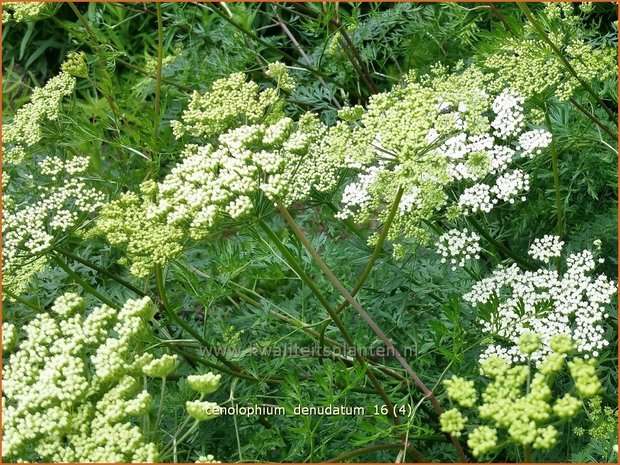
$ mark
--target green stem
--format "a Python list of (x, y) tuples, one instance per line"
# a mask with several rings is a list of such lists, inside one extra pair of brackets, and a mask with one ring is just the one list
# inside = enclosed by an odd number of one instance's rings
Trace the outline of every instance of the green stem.
[[(430, 401), (437, 415), (441, 415), (443, 411), (436, 399), (433, 393), (422, 381), (404, 358), (396, 348), (393, 343), (385, 334), (370, 316), (350, 293), (343, 286), (317, 252), (312, 245), (299, 228), (285, 207), (279, 203), (278, 209), (295, 234), (331, 283), (349, 302), (352, 306), (372, 330), (383, 342), (393, 356), (405, 370), (418, 388)], [(457, 438), (451, 437), (454, 446), (459, 459), (464, 462), (468, 461)], [(332, 318), (337, 317), (334, 313)]]
[[(399, 443), (397, 444), (377, 444), (356, 449), (342, 454), (325, 461), (324, 463), (341, 463), (347, 460), (361, 455), (384, 450), (396, 450), (403, 449), (403, 445)], [(436, 435), (432, 436), (414, 436), (410, 438), (416, 440), (437, 441), (443, 441), (444, 437), (440, 435)]]
[[(318, 331), (312, 329), (310, 325), (292, 316), (259, 294), (238, 284), (233, 281), (229, 281), (230, 284), (251, 294), (262, 300), (264, 300), (279, 310), (270, 312), (279, 319), (302, 331), (317, 341), (321, 335)], [(376, 363), (372, 360), (366, 360), (370, 365), (404, 384), (402, 388), (403, 390), (407, 389), (408, 380), (389, 368)], [(325, 342), (332, 347), (336, 347), (342, 351), (346, 351), (346, 346), (330, 338), (325, 338)], [(245, 296), (253, 306), (260, 307), (260, 303), (254, 300), (249, 297)], [(324, 345), (323, 344), (319, 350), (322, 355)], [(238, 292), (239, 297), (245, 294)]]
[(343, 88), (343, 85), (324, 73), (302, 62), (266, 41), (260, 38), (255, 34), (233, 20), (212, 3), (208, 1), (209, 7), (197, 2), (197, 6), (206, 9), (215, 13), (227, 22), (244, 34), (270, 50), (274, 51), (282, 55), (283, 57), (326, 81), (333, 83), (339, 88)]
[(51, 257), (53, 261), (76, 281), (84, 290), (92, 295), (105, 304), (114, 309), (120, 309), (120, 307), (111, 300), (100, 293), (92, 286), (83, 279), (73, 270), (56, 255), (52, 253)]
[(41, 312), (43, 310), (40, 308), (34, 303), (16, 294), (15, 294), (7, 289), (2, 289), (3, 294), (7, 295), (10, 299), (14, 300), (28, 307), (37, 312)]
[[(258, 223), (281, 253), (288, 264), (315, 295), (336, 325), (347, 343), (350, 347), (355, 348), (354, 342), (351, 336), (327, 300), (309, 276), (305, 272), (299, 263), (268, 225), (261, 218)], [(379, 393), (390, 413), (390, 418), (398, 427), (401, 423), (398, 417), (392, 414), (393, 410), (393, 405), (390, 400), (385, 391), (364, 359), (356, 350), (355, 357), (359, 364), (365, 371), (369, 379)], [(424, 456), (414, 448), (416, 457), (420, 461), (425, 461)]]
[[(379, 238), (376, 244), (372, 254), (364, 270), (358, 278), (354, 288), (351, 292), (351, 296), (355, 296), (363, 286), (371, 271), (376, 261), (383, 250), (383, 246), (387, 238), (389, 230), (397, 212), (404, 191), (403, 187), (399, 187), (387, 217)], [(323, 324), (320, 330), (321, 336), (321, 346), (323, 346), (323, 342), (326, 330), (331, 322), (331, 318)], [(335, 314), (339, 314), (348, 306), (349, 302), (345, 299), (335, 310)]]
[(615, 141), (619, 140), (618, 139), (618, 134), (614, 132), (610, 129), (604, 124), (592, 113), (573, 98), (571, 97), (569, 100), (573, 105), (587, 117), (607, 134)]
[(156, 2), (157, 22), (157, 36), (158, 40), (157, 55), (157, 63), (156, 74), (155, 93), (154, 110), (155, 118), (153, 130), (153, 142), (156, 143), (158, 135), (160, 123), (160, 103), (162, 71), (163, 53), (163, 22), (162, 17), (161, 2)]
[(166, 377), (162, 378), (161, 392), (160, 394), (158, 410), (156, 420), (156, 429), (159, 430), (160, 425), (161, 421), (161, 417), (164, 399), (164, 396), (166, 384)]
[(162, 269), (160, 265), (155, 265), (155, 279), (157, 291), (161, 302), (161, 306), (170, 318), (178, 324), (183, 329), (206, 348), (208, 352), (214, 355), (218, 360), (229, 368), (240, 373), (244, 371), (239, 366), (234, 363), (229, 361), (224, 357), (217, 353), (208, 341), (197, 331), (177, 314), (171, 307), (165, 291), (165, 286)]
[(493, 238), (487, 230), (483, 227), (472, 217), (468, 217), (467, 220), (474, 228), (478, 232), (490, 243), (499, 251), (500, 251), (528, 270), (533, 271), (537, 269), (537, 267), (500, 242)]
[[(367, 86), (371, 94), (375, 94), (378, 93), (378, 89), (365, 63), (347, 32), (343, 24), (337, 19), (328, 18), (328, 26), (331, 33), (339, 33), (344, 41), (340, 42), (341, 47), (349, 59), (349, 60)], [(315, 19), (319, 19), (317, 14), (311, 9), (302, 3), (297, 3), (295, 7), (302, 9), (306, 15), (314, 18)]]
[[(105, 68), (105, 64), (100, 43), (90, 26), (73, 2), (68, 2), (70, 7), (76, 15), (91, 39), (92, 44), (96, 51), (99, 66), (103, 77), (107, 80), (108, 84), (112, 83), (110, 75)], [(117, 132), (120, 133), (119, 125), (120, 117), (120, 112), (112, 96), (105, 92), (100, 88), (99, 90), (107, 101), (115, 117), (116, 127)]]
[[(343, 222), (348, 229), (352, 232), (358, 237), (366, 243), (367, 239), (363, 233), (355, 225), (351, 218), (346, 218)], [(340, 209), (330, 201), (325, 201), (324, 204), (334, 213), (338, 213)]]
[[(551, 145), (550, 147), (551, 151), (551, 156), (554, 184), (557, 221), (556, 231), (561, 240), (563, 236), (563, 213), (560, 189), (560, 185), (558, 161), (558, 155), (551, 121), (548, 113), (548, 109), (545, 110), (545, 120), (548, 131), (552, 134)], [(560, 257), (557, 260), (557, 266), (559, 272), (561, 263)]]
[(133, 292), (142, 297), (146, 296), (147, 294), (139, 289), (135, 286), (110, 272), (104, 268), (67, 250), (57, 247), (53, 249), (58, 253), (59, 253), (92, 269), (100, 273), (122, 285)]
[(551, 40), (539, 22), (535, 19), (526, 3), (519, 2), (517, 5), (525, 15), (539, 35), (542, 40), (548, 44), (554, 53), (567, 70), (597, 102), (606, 112), (612, 121), (616, 121), (616, 117), (611, 109), (609, 109), (599, 96), (586, 81), (581, 78), (560, 50)]
[[(145, 76), (153, 79), (157, 79), (157, 75), (149, 72), (131, 63), (126, 61), (119, 58), (115, 58), (117, 62)], [(189, 92), (193, 92), (194, 90), (193, 88), (180, 84), (168, 79), (161, 77), (160, 80), (161, 82), (172, 86), (184, 91)]]

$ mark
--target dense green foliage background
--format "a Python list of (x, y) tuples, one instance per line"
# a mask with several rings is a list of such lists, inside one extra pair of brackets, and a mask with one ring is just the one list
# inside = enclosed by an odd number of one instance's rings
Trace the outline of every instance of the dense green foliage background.
[[(313, 110), (328, 124), (334, 123), (340, 106), (366, 104), (371, 95), (389, 89), (407, 73), (425, 74), (438, 62), (451, 67), (461, 61), (480, 64), (510, 37), (522, 34), (525, 18), (516, 4), (462, 3), (228, 3), (162, 3), (163, 64), (160, 88), (156, 89), (158, 38), (156, 5), (152, 3), (59, 3), (34, 21), (3, 23), (3, 120), (8, 121), (29, 99), (33, 89), (57, 74), (69, 51), (85, 51), (89, 72), (66, 102), (60, 119), (46, 125), (40, 154), (89, 154), (92, 181), (111, 200), (147, 179), (159, 180), (177, 163), (182, 142), (174, 138), (168, 121), (178, 119), (193, 90), (206, 91), (214, 80), (241, 70), (259, 84), (270, 85), (265, 66), (275, 61), (286, 63), (298, 86), (287, 98), (285, 112), (294, 117)], [(354, 361), (335, 358), (256, 356), (250, 350), (271, 347), (315, 347), (326, 315), (316, 299), (258, 231), (251, 226), (195, 243), (165, 269), (166, 295), (177, 313), (214, 347), (239, 350), (226, 360), (242, 367), (247, 376), (237, 377), (225, 370), (222, 386), (212, 400), (225, 405), (272, 404), (292, 410), (296, 405), (334, 405), (365, 406), (368, 413), (383, 403)], [(326, 461), (360, 449), (350, 459), (363, 461), (395, 461), (400, 430), (432, 461), (455, 461), (454, 448), (439, 429), (437, 416), (413, 385), (401, 381), (405, 371), (388, 356), (375, 362), (386, 369), (379, 378), (395, 405), (416, 405), (416, 414), (397, 428), (385, 415), (224, 417), (205, 423), (163, 460), (191, 462), (208, 453), (223, 461)], [(402, 260), (394, 260), (387, 244), (359, 295), (360, 301), (398, 348), (406, 350), (407, 360), (429, 387), (434, 388), (440, 404), (447, 404), (440, 381), (452, 373), (475, 378), (482, 336), (477, 327), (478, 314), (460, 298), (475, 281), (508, 257), (497, 248), (469, 267), (452, 271), (430, 247), (410, 247)], [(617, 280), (617, 144), (569, 101), (560, 102), (551, 91), (537, 96), (545, 106), (558, 152), (563, 234), (569, 251), (591, 247), (593, 239), (601, 239), (605, 262), (598, 270)], [(480, 218), (481, 226), (500, 244), (523, 255), (533, 237), (555, 233), (558, 227), (551, 154), (526, 162), (532, 181), (527, 202), (503, 206)], [(598, 435), (590, 433), (603, 423), (614, 425), (617, 419), (617, 313), (614, 305), (605, 331), (612, 344), (599, 357), (604, 385), (601, 405), (609, 410), (597, 416), (595, 409), (563, 429), (560, 444), (548, 453), (535, 453), (534, 461), (615, 461), (610, 448), (616, 441), (613, 427)], [(349, 290), (373, 251), (365, 242), (370, 231), (334, 219), (339, 193), (291, 209), (316, 249)], [(137, 280), (118, 261), (124, 253), (102, 239), (82, 238), (93, 219), (85, 219), (78, 232), (57, 237), (51, 252), (79, 277), (109, 299), (119, 303), (136, 295), (109, 275), (128, 281), (156, 300), (154, 277)], [(145, 347), (158, 352), (174, 344), (188, 355), (167, 384), (160, 429), (145, 431), (150, 439), (166, 445), (179, 435), (185, 416), (183, 406), (192, 394), (186, 384), (173, 382), (196, 370), (205, 359), (210, 370), (226, 369), (222, 361), (204, 353), (202, 345), (161, 313)], [(35, 276), (19, 300), (3, 300), (3, 319), (22, 326), (66, 290), (79, 290), (92, 305), (100, 303), (73, 275), (53, 264)], [(595, 3), (578, 30), (585, 41), (617, 47), (616, 4)], [(272, 216), (270, 224), (327, 298), (336, 305), (342, 300), (282, 220)], [(350, 308), (341, 317), (359, 347), (380, 347), (381, 343)], [(616, 132), (617, 125), (582, 88), (572, 98)], [(591, 84), (606, 106), (617, 109), (617, 78)], [(518, 448), (507, 447), (488, 460), (499, 462), (524, 460)], [(343, 341), (334, 324), (326, 327), (325, 340)], [(541, 4), (530, 4), (532, 12), (543, 20)], [(149, 389), (156, 400), (160, 384), (153, 381)], [(342, 173), (343, 186), (352, 174)]]

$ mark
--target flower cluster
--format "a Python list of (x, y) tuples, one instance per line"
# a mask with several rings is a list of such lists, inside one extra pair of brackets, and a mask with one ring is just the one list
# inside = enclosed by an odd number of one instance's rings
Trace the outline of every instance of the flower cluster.
[(3, 458), (23, 460), (33, 453), (45, 462), (157, 462), (157, 451), (155, 445), (146, 441), (139, 428), (130, 422), (129, 417), (143, 415), (149, 411), (151, 399), (148, 393), (141, 388), (140, 378), (142, 367), (153, 359), (148, 353), (136, 357), (134, 344), (138, 342), (155, 312), (155, 305), (147, 298), (127, 301), (120, 311), (104, 305), (85, 314), (86, 302), (76, 294), (67, 293), (57, 299), (49, 312), (41, 313), (23, 328), (26, 338), (20, 341), (17, 350), (11, 354), (3, 369)]
[(221, 374), (216, 375), (210, 372), (202, 375), (191, 375), (187, 377), (188, 385), (194, 390), (202, 394), (207, 394), (215, 392), (218, 388), (221, 380)]
[(207, 456), (203, 455), (198, 458), (195, 463), (221, 463), (221, 461), (215, 460), (215, 458), (213, 455), (209, 454)]
[[(272, 88), (259, 92), (257, 84), (247, 83), (236, 74), (225, 80), (216, 81), (211, 92), (201, 96), (195, 95), (181, 122), (174, 126), (177, 133), (187, 133), (197, 137), (210, 136), (211, 143), (204, 144), (188, 143), (182, 153), (182, 159), (161, 182), (147, 181), (141, 187), (142, 195), (126, 193), (103, 209), (94, 232), (106, 236), (113, 245), (126, 248), (133, 273), (138, 276), (146, 275), (154, 263), (162, 264), (179, 253), (188, 239), (200, 240), (238, 224), (256, 211), (263, 198), (286, 205), (307, 198), (313, 191), (324, 192), (333, 189), (338, 179), (338, 163), (325, 147), (327, 129), (314, 114), (305, 114), (296, 122), (286, 117), (269, 115), (270, 123), (258, 123), (269, 107), (274, 105)], [(225, 98), (229, 107), (225, 109), (211, 107)], [(241, 119), (256, 123), (229, 128)]]
[(86, 56), (84, 52), (72, 52), (67, 55), (65, 60), (61, 66), (61, 70), (65, 73), (75, 77), (86, 78), (88, 77), (88, 65), (86, 62)]
[(202, 375), (191, 375), (187, 377), (187, 381), (191, 389), (195, 390), (196, 392), (200, 393), (200, 398), (196, 400), (186, 402), (186, 409), (189, 415), (196, 420), (196, 423), (213, 419), (220, 415), (221, 409), (219, 405), (213, 402), (203, 401), (204, 396), (214, 392), (218, 389), (221, 380), (221, 376), (210, 372)]
[[(550, 134), (542, 129), (525, 132), (526, 124), (522, 97), (509, 90), (496, 93), (490, 92), (489, 81), (492, 77), (475, 67), (459, 69), (452, 73), (438, 66), (431, 74), (418, 80), (409, 79), (405, 85), (372, 97), (366, 110), (357, 107), (340, 111), (342, 121), (331, 128), (326, 139), (327, 147), (341, 159), (343, 164), (359, 173), (357, 179), (344, 188), (338, 218), (352, 218), (358, 222), (365, 222), (375, 214), (383, 221), (390, 209), (384, 207), (394, 202), (399, 189), (405, 191), (388, 238), (399, 241), (412, 237), (426, 241), (428, 233), (421, 223), (444, 209), (449, 217), (490, 211), (497, 204), (522, 199), (529, 186), (529, 175), (518, 169), (509, 169), (512, 162), (520, 157), (535, 155), (550, 142)], [(457, 200), (452, 203), (451, 196), (456, 189)]]
[(476, 233), (465, 230), (452, 229), (441, 235), (436, 243), (437, 251), (442, 257), (441, 261), (444, 263), (449, 260), (452, 265), (452, 269), (455, 270), (457, 266), (464, 266), (466, 261), (480, 258), (480, 236)]
[(87, 216), (93, 213), (103, 204), (104, 198), (102, 193), (88, 186), (83, 174), (88, 169), (89, 157), (77, 156), (64, 160), (59, 157), (52, 156), (44, 159), (38, 165), (40, 176), (37, 182), (31, 177), (13, 179), (10, 175), (5, 174), (3, 196), (3, 245), (2, 249), (4, 285), (9, 286), (14, 293), (22, 292), (33, 274), (45, 267), (46, 259), (37, 255), (51, 248), (57, 236), (75, 228)]
[(4, 23), (12, 20), (19, 23), (22, 22), (26, 22), (34, 20), (46, 14), (50, 11), (50, 4), (47, 2), (7, 2), (2, 4), (2, 22)]
[(16, 164), (22, 161), (26, 153), (26, 148), (39, 142), (43, 136), (42, 122), (53, 121), (59, 119), (61, 104), (64, 98), (72, 93), (75, 87), (76, 79), (70, 73), (62, 72), (49, 80), (43, 88), (34, 88), (30, 102), (19, 109), (11, 121), (7, 124), (3, 124), (3, 162)]
[(527, 253), (535, 259), (549, 264), (550, 259), (560, 257), (564, 243), (558, 236), (550, 235), (546, 235), (541, 238), (535, 238)]
[[(553, 349), (551, 342), (554, 336), (567, 335), (578, 352), (586, 358), (598, 356), (599, 350), (608, 345), (601, 322), (608, 317), (606, 309), (616, 291), (615, 283), (603, 275), (592, 275), (597, 262), (591, 251), (571, 253), (566, 259), (566, 269), (564, 273), (545, 268), (534, 271), (523, 271), (515, 264), (508, 267), (499, 267), (488, 277), (476, 283), (464, 297), (471, 304), (492, 304), (494, 308), (490, 315), (481, 322), (484, 333), (497, 337), (499, 343), (488, 346), (481, 358), (498, 355), (503, 357), (509, 362), (520, 362), (529, 357), (539, 365)], [(562, 244), (556, 236), (547, 236), (533, 242), (530, 254), (546, 263), (551, 257), (560, 256)], [(530, 355), (520, 348), (521, 338), (528, 333), (534, 333), (541, 341), (540, 347)]]
[[(529, 23), (518, 37), (503, 38), (494, 51), (485, 58), (483, 66), (497, 75), (494, 84), (498, 91), (502, 87), (509, 87), (527, 99), (552, 91), (562, 101), (568, 100), (580, 85), (578, 80), (568, 72), (563, 64), (546, 42), (539, 38), (537, 31)], [(555, 45), (562, 50), (565, 57), (578, 75), (586, 82), (601, 81), (617, 75), (616, 49), (606, 48), (585, 42), (582, 21), (575, 13), (574, 6), (569, 3), (547, 4), (545, 8), (549, 21), (546, 27)]]
[(285, 64), (279, 62), (269, 63), (266, 73), (267, 75), (276, 81), (278, 87), (284, 91), (290, 93), (295, 89), (296, 85), (294, 80), (289, 74), (288, 69)]
[(196, 138), (215, 136), (228, 130), (246, 124), (259, 123), (280, 102), (278, 94), (274, 89), (266, 89), (260, 92), (257, 84), (251, 81), (246, 81), (246, 76), (242, 73), (235, 73), (224, 79), (215, 80), (209, 92), (201, 94), (195, 90), (186, 110), (182, 114), (181, 121), (174, 121), (170, 123), (176, 138), (181, 137), (186, 134)]
[(147, 376), (154, 378), (165, 378), (175, 369), (178, 359), (177, 355), (172, 355), (164, 354), (159, 358), (153, 360), (142, 367), (142, 372)]
[[(576, 357), (569, 361), (567, 353), (553, 352), (545, 359), (536, 371), (528, 365), (509, 365), (502, 357), (489, 357), (480, 364), (481, 373), (491, 380), (481, 391), (480, 404), (475, 406), (476, 392), (473, 381), (468, 382), (460, 378), (446, 381), (448, 397), (464, 408), (472, 409), (472, 423), (477, 423), (468, 434), (467, 443), (475, 457), (480, 457), (496, 449), (504, 440), (500, 436), (503, 432), (508, 441), (524, 446), (530, 446), (536, 449), (549, 449), (555, 445), (559, 434), (555, 425), (559, 422), (569, 420), (577, 415), (583, 407), (582, 400), (568, 392), (554, 399), (553, 391), (555, 379), (560, 372), (569, 371), (574, 382), (574, 389), (580, 397), (592, 397), (600, 390), (601, 385), (593, 364)], [(440, 418), (442, 430), (460, 437), (469, 423), (468, 419), (457, 407), (443, 413)]]

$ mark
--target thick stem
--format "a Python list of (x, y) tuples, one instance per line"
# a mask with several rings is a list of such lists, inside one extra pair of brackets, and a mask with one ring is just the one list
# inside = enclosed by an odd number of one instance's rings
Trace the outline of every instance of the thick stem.
[(160, 265), (155, 265), (155, 279), (157, 291), (161, 302), (161, 306), (170, 318), (195, 339), (199, 342), (222, 363), (228, 367), (228, 368), (238, 372), (243, 372), (242, 368), (218, 354), (207, 340), (203, 338), (201, 334), (197, 331), (177, 314), (170, 306), (165, 290), (165, 285), (163, 275), (163, 271)]
[(587, 117), (615, 141), (619, 140), (618, 139), (618, 134), (614, 132), (605, 125), (592, 113), (573, 98), (571, 97), (569, 100), (573, 105)]
[(162, 378), (161, 390), (160, 394), (158, 410), (156, 420), (156, 428), (158, 431), (161, 423), (161, 417), (163, 406), (164, 398), (166, 383), (166, 377)]
[[(365, 454), (383, 450), (399, 450), (403, 448), (403, 444), (377, 444), (368, 446), (350, 451), (325, 461), (324, 463), (341, 463), (349, 459)], [(443, 441), (444, 437), (440, 435), (436, 435), (434, 436), (420, 436), (412, 437), (410, 438), (416, 440), (437, 441)]]
[[(103, 76), (108, 82), (110, 85), (112, 82), (110, 76), (105, 68), (105, 64), (102, 53), (100, 49), (100, 43), (90, 26), (73, 2), (68, 2), (70, 7), (76, 15), (89, 36), (96, 51), (99, 66)], [(107, 101), (115, 117), (117, 130), (120, 133), (118, 122), (120, 121), (120, 113), (119, 109), (111, 95), (101, 89), (99, 89), (102, 94)]]
[[(379, 238), (376, 244), (372, 254), (364, 270), (358, 278), (354, 288), (351, 292), (351, 296), (355, 296), (363, 286), (371, 271), (376, 261), (381, 253), (389, 231), (390, 227), (397, 212), (404, 191), (403, 187), (399, 187), (393, 202)], [(340, 314), (349, 304), (348, 300), (345, 299), (335, 310), (335, 314)], [(325, 332), (331, 321), (331, 318), (320, 328), (321, 336), (321, 341), (323, 341), (325, 334)]]
[[(282, 29), (287, 36), (291, 41), (298, 51), (304, 60), (309, 63), (311, 62), (308, 56), (303, 49), (297, 40), (288, 27), (274, 8), (274, 12), (276, 13), (277, 20), (276, 22)], [(340, 110), (342, 107), (339, 101), (335, 97), (331, 97), (335, 107)], [(319, 77), (319, 80), (323, 86), (327, 86), (323, 78)]]
[[(434, 395), (422, 381), (390, 340), (370, 316), (350, 293), (346, 290), (327, 265), (322, 259), (297, 225), (285, 207), (279, 203), (278, 209), (296, 235), (332, 284), (349, 302), (352, 306), (372, 330), (382, 341), (388, 349), (390, 353), (406, 371), (420, 391), (429, 399), (438, 416), (443, 412)], [(452, 441), (458, 456), (461, 461), (468, 461), (460, 444), (456, 438), (452, 437)], [(336, 321), (337, 315), (329, 315)]]

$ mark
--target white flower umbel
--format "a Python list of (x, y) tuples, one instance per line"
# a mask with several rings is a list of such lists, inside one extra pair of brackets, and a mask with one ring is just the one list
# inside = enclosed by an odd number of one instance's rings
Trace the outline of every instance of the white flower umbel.
[[(56, 157), (47, 157), (38, 165), (42, 176), (35, 185), (33, 175), (23, 178), (15, 178), (19, 183), (9, 182), (13, 177), (7, 178), (3, 192), (3, 244), (2, 251), (5, 286), (10, 283), (12, 292), (21, 293), (26, 286), (30, 277), (41, 269), (45, 262), (45, 258), (40, 259), (34, 267), (32, 262), (37, 260), (37, 255), (49, 249), (53, 244), (56, 237), (73, 229), (87, 216), (96, 212), (104, 202), (104, 195), (88, 185), (83, 173), (88, 168), (89, 158), (84, 156), (77, 156), (66, 160)], [(19, 184), (14, 189), (13, 184)]]
[(536, 130), (527, 131), (520, 135), (517, 148), (522, 151), (523, 156), (532, 158), (542, 153), (542, 149), (550, 145), (552, 138), (551, 133), (543, 129), (534, 129)]
[(528, 254), (533, 258), (541, 261), (548, 264), (550, 260), (552, 258), (560, 257), (564, 243), (558, 236), (550, 235), (546, 235), (541, 238), (535, 238), (528, 251)]
[[(577, 352), (586, 358), (597, 357), (601, 349), (610, 343), (604, 336), (604, 329), (601, 323), (608, 318), (607, 308), (616, 292), (616, 284), (604, 275), (593, 275), (596, 264), (593, 254), (587, 250), (569, 255), (566, 259), (566, 272), (560, 273), (554, 269), (541, 268), (535, 271), (523, 271), (515, 264), (509, 267), (496, 269), (492, 275), (476, 283), (464, 299), (473, 305), (494, 305), (494, 309), (485, 320), (481, 321), (483, 332), (497, 338), (498, 342), (487, 347), (480, 359), (495, 355), (502, 356), (510, 362), (523, 362), (528, 357), (519, 351), (519, 340), (524, 333), (535, 333), (541, 338), (541, 347), (530, 355), (537, 365), (551, 352), (550, 341), (553, 336), (563, 334), (570, 336)], [(556, 239), (542, 239), (534, 248), (538, 256), (549, 258), (557, 254), (560, 246)]]
[(504, 139), (518, 135), (524, 127), (523, 107), (524, 99), (516, 94), (509, 91), (504, 91), (496, 97), (493, 103), (492, 108), (496, 115), (491, 125), (493, 127), (495, 136)]
[(491, 188), (485, 184), (476, 184), (465, 189), (459, 198), (458, 203), (459, 207), (467, 214), (480, 212), (490, 212), (495, 204), (497, 203), (497, 199), (494, 199), (491, 195)]
[(148, 393), (141, 389), (141, 369), (153, 358), (147, 354), (136, 357), (136, 344), (155, 313), (155, 305), (146, 297), (139, 300), (130, 300), (118, 311), (104, 305), (84, 315), (85, 303), (80, 296), (69, 293), (58, 298), (52, 308), (52, 312), (39, 314), (23, 328), (26, 338), (20, 341), (18, 350), (11, 354), (3, 369), (3, 419), (2, 452), (4, 460), (19, 461), (35, 456), (38, 462), (157, 462), (157, 447), (146, 440), (139, 428), (129, 421), (129, 417), (148, 414), (151, 399)]
[(445, 263), (449, 261), (452, 266), (452, 270), (456, 270), (457, 266), (462, 267), (468, 260), (480, 258), (480, 236), (477, 234), (466, 229), (464, 230), (452, 229), (441, 235), (436, 243), (437, 251), (442, 257), (441, 262)]
[(343, 120), (330, 129), (325, 139), (327, 147), (349, 168), (358, 172), (358, 177), (344, 187), (338, 218), (350, 218), (359, 223), (367, 222), (375, 216), (379, 224), (385, 219), (399, 189), (403, 193), (397, 214), (388, 233), (388, 239), (399, 243), (411, 238), (426, 242), (431, 237), (423, 222), (444, 213), (452, 219), (458, 216), (489, 212), (498, 205), (523, 199), (530, 185), (527, 173), (511, 167), (514, 161), (539, 153), (551, 140), (543, 130), (531, 130), (523, 138), (525, 149), (516, 143), (527, 127), (523, 98), (509, 89), (497, 94), (490, 82), (492, 78), (474, 66), (460, 69), (453, 73), (438, 65), (429, 75), (408, 79), (405, 84), (371, 98), (365, 111), (359, 106), (340, 111)]

